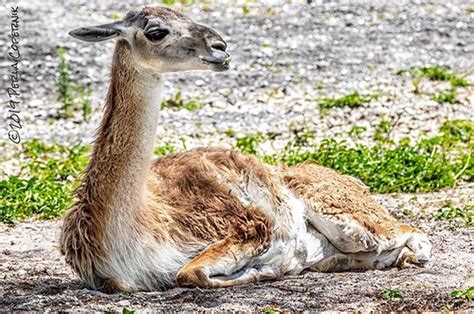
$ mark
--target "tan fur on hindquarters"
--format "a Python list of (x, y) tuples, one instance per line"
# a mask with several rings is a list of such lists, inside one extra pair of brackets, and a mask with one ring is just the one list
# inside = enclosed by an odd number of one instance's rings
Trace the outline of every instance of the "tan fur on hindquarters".
[[(349, 176), (340, 175), (335, 171), (315, 164), (311, 162), (306, 162), (289, 169), (284, 177), (285, 182), (299, 196), (304, 199), (308, 207), (308, 217), (311, 224), (328, 238), (331, 243), (343, 253), (375, 252), (379, 253), (406, 246), (413, 252), (428, 259), (430, 248), (429, 242), (424, 234), (418, 229), (399, 222), (390, 215), (388, 211), (373, 200), (367, 188), (358, 180)], [(418, 259), (410, 258), (412, 262), (419, 263)], [(423, 242), (422, 247), (418, 242)]]

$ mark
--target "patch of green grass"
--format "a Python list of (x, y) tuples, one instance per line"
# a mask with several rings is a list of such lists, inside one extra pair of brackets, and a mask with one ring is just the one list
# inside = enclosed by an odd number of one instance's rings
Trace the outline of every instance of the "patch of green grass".
[(465, 87), (470, 85), (464, 78), (449, 70), (449, 69), (436, 66), (431, 66), (429, 67), (425, 67), (418, 69), (420, 75), (425, 77), (433, 81), (449, 81), (453, 87)]
[(88, 161), (86, 154), (87, 148), (83, 146), (77, 146), (67, 147), (56, 144), (48, 145), (43, 144), (37, 140), (23, 143), (23, 153), (26, 159), (18, 175), (9, 176), (7, 179), (0, 181), (0, 197), (2, 201), (0, 205), (0, 221), (7, 222), (16, 222), (32, 217), (47, 219), (60, 216), (72, 204), (72, 192), (76, 185), (75, 177), (84, 169)]
[(376, 95), (361, 95), (359, 92), (355, 91), (353, 93), (336, 98), (322, 98), (317, 101), (319, 106), (322, 110), (331, 108), (336, 107), (351, 107), (349, 108), (359, 107), (369, 102), (373, 99), (377, 97)]
[(464, 290), (455, 290), (450, 293), (450, 297), (455, 298), (465, 299), (472, 300), (474, 299), (474, 286), (470, 286), (470, 287)]
[(251, 11), (248, 5), (244, 4), (240, 6), (242, 7), (241, 8), (243, 16), (244, 16), (248, 15)]
[(440, 129), (441, 134), (437, 136), (423, 140), (418, 143), (418, 147), (422, 150), (432, 154), (440, 154), (438, 153), (443, 152), (449, 157), (447, 162), (452, 162), (455, 160), (461, 165), (463, 165), (456, 176), (456, 179), (463, 176), (465, 180), (470, 181), (474, 180), (474, 123), (470, 121), (461, 119), (459, 120), (451, 120), (444, 122)]
[(315, 88), (318, 90), (320, 90), (324, 89), (325, 86), (323, 82), (319, 82), (315, 84)]
[(390, 300), (395, 299), (403, 300), (404, 298), (404, 297), (401, 293), (401, 292), (396, 290), (387, 288), (382, 291), (381, 294), (383, 297)]
[(438, 209), (438, 210), (434, 217), (435, 220), (461, 220), (464, 225), (469, 227), (474, 225), (474, 204), (469, 205), (462, 207), (457, 207), (450, 204), (446, 204), (446, 205)]
[(373, 191), (381, 193), (401, 192), (424, 192), (438, 190), (444, 187), (454, 186), (457, 181), (457, 176), (463, 165), (457, 162), (449, 162), (449, 158), (443, 153), (437, 155), (422, 151), (417, 147), (402, 145), (387, 149), (379, 144), (371, 148), (359, 145), (354, 148), (349, 147), (343, 142), (338, 142), (334, 140), (326, 140), (308, 152), (292, 152), (279, 158), (289, 165), (307, 160), (314, 160), (320, 164), (337, 170), (342, 173), (357, 177), (367, 184)]
[(235, 135), (235, 131), (232, 129), (230, 128), (226, 130), (225, 129), (224, 134), (229, 137), (234, 137)]
[(454, 89), (453, 90), (447, 91), (440, 91), (433, 95), (431, 99), (439, 103), (454, 103), (456, 99), (456, 93)]
[(58, 98), (57, 98), (63, 105), (62, 110), (65, 117), (68, 118), (73, 117), (74, 111), (78, 110), (82, 111), (82, 116), (85, 121), (89, 121), (92, 112), (91, 97), (92, 91), (90, 82), (86, 85), (72, 83), (70, 75), (71, 67), (67, 58), (65, 48), (59, 48), (58, 51), (59, 60), (58, 69), (58, 76), (56, 83)]
[[(425, 192), (436, 191), (446, 187), (453, 187), (461, 179), (471, 181), (474, 177), (474, 163), (471, 157), (473, 148), (471, 142), (465, 142), (473, 136), (472, 129), (473, 124), (467, 121), (446, 122), (442, 128), (445, 133), (436, 137), (422, 140), (411, 146), (408, 140), (402, 141), (396, 145), (392, 143), (378, 143), (371, 147), (358, 144), (353, 147), (345, 143), (330, 139), (324, 140), (318, 144), (314, 142), (314, 134), (310, 132), (298, 132), (287, 143), (282, 151), (273, 155), (258, 155), (258, 146), (266, 138), (261, 134), (251, 135), (241, 138), (237, 146), (244, 153), (256, 155), (268, 163), (283, 163), (291, 166), (311, 159), (321, 165), (337, 170), (341, 173), (350, 175), (360, 179), (374, 191), (379, 193), (402, 192)], [(459, 136), (459, 129), (454, 125), (462, 125), (465, 132), (470, 132), (469, 135)]]
[(155, 147), (154, 151), (154, 155), (155, 154), (159, 156), (165, 156), (176, 152), (177, 150), (171, 143), (167, 142), (163, 145)]
[(425, 77), (432, 81), (449, 81), (452, 87), (465, 87), (471, 84), (462, 76), (446, 68), (437, 66), (429, 66), (431, 67), (413, 68), (406, 70), (401, 70), (397, 72), (397, 76), (398, 75), (408, 72), (415, 76), (415, 78), (418, 78)]
[(390, 135), (393, 128), (393, 125), (391, 120), (382, 119), (375, 127), (375, 131), (373, 136), (373, 140), (379, 142), (386, 143), (390, 142)]
[(444, 150), (450, 150), (456, 147), (462, 147), (469, 151), (470, 150), (474, 149), (474, 123), (467, 120), (452, 120), (444, 122), (440, 129), (441, 134), (440, 134), (431, 138), (424, 139), (419, 142), (420, 147), (425, 150), (429, 150), (433, 147), (441, 146)]
[(444, 138), (445, 138), (450, 142), (458, 143), (462, 142), (467, 143), (470, 145), (474, 145), (473, 140), (474, 142), (474, 123), (467, 120), (460, 119), (456, 120), (451, 120), (447, 121), (441, 126), (440, 130), (443, 134)]
[(365, 127), (357, 126), (353, 126), (349, 132), (348, 133), (350, 137), (355, 138), (359, 138), (362, 132), (366, 131), (368, 129)]
[(278, 310), (275, 308), (271, 306), (268, 306), (264, 308), (262, 312), (264, 314), (273, 314), (277, 313)]
[(135, 312), (135, 311), (126, 307), (125, 306), (122, 310), (122, 314), (134, 314)]
[(431, 67), (427, 67), (419, 68), (418, 70), (421, 75), (428, 78), (429, 79), (435, 81), (448, 81), (452, 75), (447, 69), (436, 66), (429, 66)]
[(168, 108), (185, 109), (189, 111), (193, 111), (197, 110), (201, 108), (201, 104), (199, 102), (191, 100), (183, 100), (181, 94), (181, 92), (177, 92), (173, 97), (173, 98), (163, 101), (161, 105), (162, 108)]
[(259, 144), (264, 140), (264, 137), (262, 133), (256, 133), (258, 134), (253, 134), (242, 137), (237, 138), (236, 144), (236, 148), (240, 150), (241, 152), (252, 155), (256, 155)]

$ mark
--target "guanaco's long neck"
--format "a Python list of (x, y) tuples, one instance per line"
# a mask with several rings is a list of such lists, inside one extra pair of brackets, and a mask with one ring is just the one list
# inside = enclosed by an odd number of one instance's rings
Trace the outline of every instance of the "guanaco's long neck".
[(104, 115), (96, 137), (92, 158), (86, 173), (82, 192), (95, 209), (131, 211), (141, 206), (146, 186), (146, 181), (149, 164), (155, 140), (157, 120), (159, 115), (159, 109), (161, 89), (161, 78), (159, 74), (138, 70), (131, 55), (130, 47), (125, 40), (119, 40), (116, 45), (113, 60), (111, 82), (107, 96)]

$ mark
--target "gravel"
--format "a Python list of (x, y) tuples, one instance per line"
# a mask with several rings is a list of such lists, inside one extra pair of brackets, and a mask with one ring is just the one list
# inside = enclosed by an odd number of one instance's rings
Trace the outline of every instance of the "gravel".
[[(430, 99), (435, 92), (449, 88), (446, 83), (421, 80), (419, 88), (422, 94), (415, 94), (412, 79), (409, 75), (395, 75), (398, 70), (431, 65), (446, 66), (474, 82), (474, 18), (471, 1), (313, 1), (310, 6), (301, 1), (217, 1), (182, 8), (191, 17), (218, 30), (228, 42), (233, 59), (231, 70), (224, 73), (196, 72), (167, 74), (165, 98), (170, 98), (180, 90), (184, 99), (198, 100), (203, 107), (196, 111), (163, 109), (156, 143), (170, 142), (180, 146), (184, 139), (187, 148), (203, 145), (231, 146), (236, 139), (223, 133), (231, 128), (238, 135), (260, 132), (277, 132), (277, 147), (289, 137), (291, 126), (305, 127), (314, 131), (318, 139), (333, 138), (353, 141), (346, 133), (354, 126), (365, 126), (360, 142), (370, 145), (375, 126), (382, 119), (399, 119), (391, 134), (396, 141), (406, 136), (414, 140), (423, 134), (434, 135), (446, 119), (466, 119), (474, 121), (474, 87), (459, 88), (455, 104), (440, 104)], [(271, 306), (282, 309), (389, 310), (472, 308), (472, 302), (449, 299), (449, 291), (473, 285), (473, 229), (431, 221), (432, 212), (448, 201), (461, 206), (472, 202), (474, 185), (464, 184), (442, 192), (419, 195), (400, 194), (377, 196), (397, 217), (419, 225), (431, 235), (435, 245), (435, 263), (427, 270), (395, 270), (354, 273), (323, 274), (311, 273), (277, 282), (211, 291), (176, 289), (163, 292), (108, 296), (85, 289), (65, 265), (56, 248), (59, 221), (27, 222), (14, 226), (0, 224), (0, 309), (35, 310), (55, 309), (120, 310), (124, 307), (139, 309), (234, 309), (253, 310)], [(20, 6), (22, 61), (20, 65), (22, 98), (21, 114), (24, 124), (21, 134), (24, 140), (38, 138), (46, 142), (56, 141), (63, 144), (90, 143), (102, 113), (102, 104), (107, 86), (113, 42), (94, 44), (80, 42), (68, 37), (67, 32), (76, 27), (111, 21), (111, 15), (124, 15), (128, 10), (151, 2), (136, 0), (132, 6), (124, 1), (32, 0)], [(57, 116), (60, 109), (55, 84), (57, 73), (57, 47), (67, 47), (74, 83), (92, 82), (94, 112), (90, 122), (83, 122), (79, 112), (74, 118), (64, 119)], [(362, 108), (335, 108), (321, 115), (315, 101), (322, 97), (336, 97), (352, 92), (381, 95)], [(399, 289), (405, 296), (404, 301), (387, 300), (379, 295), (383, 288)], [(0, 36), (0, 64), (4, 69), (11, 63), (7, 58), (7, 36)], [(8, 34), (9, 6), (1, 5), (0, 10), (2, 34)], [(12, 173), (19, 163), (8, 159), (2, 167)], [(8, 157), (16, 148), (8, 142), (0, 155)], [(4, 87), (9, 77), (5, 69), (0, 75)], [(3, 91), (0, 100), (5, 104), (7, 95)]]

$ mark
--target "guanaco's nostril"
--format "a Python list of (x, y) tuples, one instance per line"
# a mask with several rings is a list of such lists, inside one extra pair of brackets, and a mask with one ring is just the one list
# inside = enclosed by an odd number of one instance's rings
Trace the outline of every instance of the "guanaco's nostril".
[(211, 48), (218, 50), (225, 51), (226, 47), (226, 44), (223, 42), (216, 42), (211, 45)]

